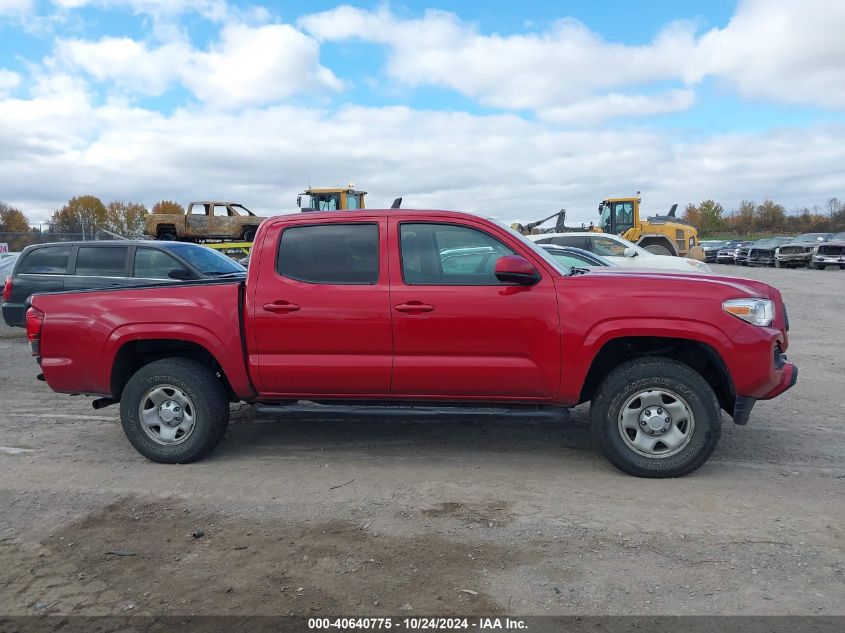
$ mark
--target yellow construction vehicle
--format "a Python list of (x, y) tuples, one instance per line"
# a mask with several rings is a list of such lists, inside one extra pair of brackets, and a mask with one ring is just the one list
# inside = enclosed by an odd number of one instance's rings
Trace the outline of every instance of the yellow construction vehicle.
[[(512, 228), (526, 235), (550, 232), (576, 232), (585, 231), (614, 233), (655, 254), (687, 257), (703, 261), (705, 257), (699, 241), (697, 229), (685, 220), (676, 217), (677, 204), (673, 205), (667, 215), (657, 215), (647, 218), (641, 218), (639, 191), (636, 196), (629, 198), (607, 198), (598, 205), (599, 221), (595, 226), (592, 222), (587, 226), (583, 225), (579, 228), (565, 226), (566, 213), (564, 209), (543, 219), (525, 225), (513, 224)], [(540, 225), (556, 217), (555, 229), (539, 229)]]
[(657, 215), (646, 218), (642, 217), (640, 211), (641, 200), (637, 191), (637, 196), (629, 198), (606, 198), (598, 206), (599, 220), (598, 227), (601, 231), (616, 234), (655, 254), (688, 257), (702, 261), (705, 257), (699, 241), (697, 229), (685, 220), (676, 217), (677, 204), (673, 205), (667, 215)]
[(297, 197), (297, 206), (303, 211), (327, 211), (365, 209), (365, 197), (367, 192), (356, 190), (350, 182), (346, 188), (313, 188), (309, 187)]

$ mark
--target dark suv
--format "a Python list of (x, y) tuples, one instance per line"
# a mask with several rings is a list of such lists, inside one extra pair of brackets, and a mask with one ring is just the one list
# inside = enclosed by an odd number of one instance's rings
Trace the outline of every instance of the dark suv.
[(2, 317), (8, 326), (24, 327), (28, 299), (32, 294), (57, 291), (90, 289), (174, 282), (172, 281), (245, 275), (244, 267), (225, 256), (205, 246), (180, 242), (128, 241), (96, 241), (53, 243), (29, 246), (21, 254), (5, 283), (3, 290)]

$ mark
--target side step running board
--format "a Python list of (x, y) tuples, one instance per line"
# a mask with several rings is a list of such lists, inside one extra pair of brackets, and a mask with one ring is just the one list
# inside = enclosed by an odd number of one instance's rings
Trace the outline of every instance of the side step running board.
[(378, 417), (410, 418), (467, 417), (566, 420), (569, 416), (569, 409), (561, 407), (534, 408), (522, 407), (513, 407), (423, 406), (403, 406), (399, 405), (379, 406), (365, 406), (352, 404), (336, 405), (325, 405), (301, 401), (295, 404), (281, 405), (255, 404), (255, 410), (258, 415), (309, 418), (315, 419), (341, 417), (371, 418)]

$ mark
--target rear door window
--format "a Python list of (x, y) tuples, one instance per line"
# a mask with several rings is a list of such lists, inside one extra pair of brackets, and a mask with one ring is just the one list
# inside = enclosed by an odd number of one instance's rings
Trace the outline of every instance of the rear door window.
[(80, 246), (78, 250), (75, 273), (79, 276), (93, 276), (126, 277), (126, 263), (128, 248), (124, 246), (118, 247), (108, 247)]
[(587, 236), (556, 236), (558, 237), (539, 239), (536, 243), (548, 243), (563, 246), (567, 246), (579, 248), (586, 250), (590, 250), (589, 239)]
[(54, 246), (41, 248), (31, 251), (21, 265), (19, 272), (21, 274), (66, 274), (71, 248), (70, 244), (61, 246)]
[(277, 260), (277, 271), (280, 275), (303, 282), (319, 284), (374, 284), (378, 283), (379, 263), (378, 225), (373, 223), (355, 224), (336, 224), (290, 227), (282, 233)]
[(170, 271), (175, 268), (185, 268), (182, 264), (171, 255), (158, 249), (143, 247), (139, 247), (136, 251), (134, 259), (134, 277), (152, 279), (168, 279)]

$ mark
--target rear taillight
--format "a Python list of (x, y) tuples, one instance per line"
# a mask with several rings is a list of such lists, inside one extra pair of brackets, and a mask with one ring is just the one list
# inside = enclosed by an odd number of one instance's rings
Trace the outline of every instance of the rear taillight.
[(27, 338), (30, 344), (32, 355), (38, 356), (40, 352), (40, 337), (44, 319), (45, 313), (31, 306), (27, 311), (26, 316), (26, 326)]
[(3, 300), (8, 302), (11, 298), (12, 288), (12, 281), (11, 277), (7, 277), (5, 281), (2, 294)]

